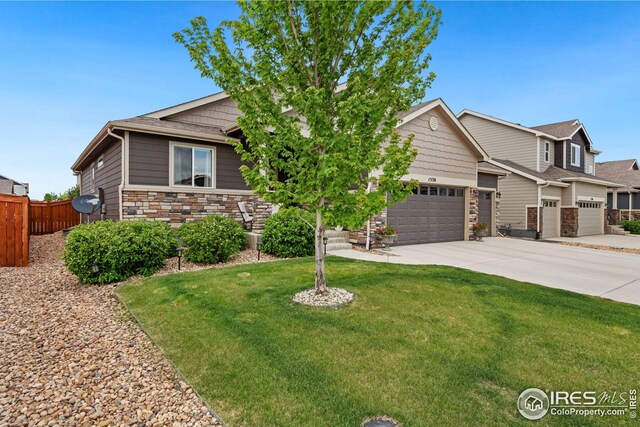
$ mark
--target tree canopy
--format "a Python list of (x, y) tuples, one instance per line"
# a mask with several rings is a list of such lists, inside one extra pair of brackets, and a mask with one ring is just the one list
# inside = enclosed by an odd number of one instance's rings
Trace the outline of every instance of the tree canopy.
[[(191, 27), (173, 35), (186, 49), (203, 77), (210, 78), (236, 101), (243, 115), (237, 120), (247, 142), (236, 146), (246, 164), (241, 170), (248, 184), (265, 199), (277, 203), (304, 205), (317, 213), (316, 258), (323, 265), (320, 241), (325, 224), (359, 227), (374, 214), (410, 193), (411, 187), (401, 182), (416, 154), (411, 144), (412, 136), (403, 139), (395, 130), (401, 113), (423, 98), (436, 75), (427, 71), (431, 57), (425, 50), (437, 35), (441, 12), (427, 2), (393, 1), (240, 1), (241, 16), (237, 19), (223, 22), (211, 32), (204, 17), (192, 19)], [(316, 287), (324, 288), (324, 276), (320, 287), (316, 273)]]

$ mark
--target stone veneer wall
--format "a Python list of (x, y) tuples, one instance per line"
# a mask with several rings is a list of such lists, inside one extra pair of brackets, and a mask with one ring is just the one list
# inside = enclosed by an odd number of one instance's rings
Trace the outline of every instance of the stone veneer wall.
[(617, 225), (620, 223), (621, 219), (621, 211), (618, 209), (608, 209), (605, 216), (605, 226), (608, 225)]
[(479, 193), (477, 189), (470, 189), (469, 192), (468, 220), (468, 236), (470, 237), (474, 236), (473, 228), (478, 222), (479, 214)]
[[(531, 231), (536, 232), (537, 230), (537, 223), (538, 207), (527, 207), (527, 231)], [(544, 229), (543, 228), (543, 217), (544, 217), (542, 213), (544, 208), (540, 207), (541, 218), (540, 219), (540, 230)]]
[(242, 224), (242, 216), (236, 202), (244, 201), (248, 211), (254, 218), (253, 231), (258, 232), (264, 229), (264, 221), (271, 213), (272, 208), (271, 203), (264, 201), (254, 194), (215, 194), (180, 192), (150, 191), (134, 191), (124, 190), (122, 195), (123, 205), (123, 220), (140, 219), (151, 219), (169, 222), (172, 227), (176, 227), (181, 223), (200, 219), (212, 214), (222, 214), (228, 216)]
[(627, 209), (621, 209), (619, 210), (620, 214), (620, 221), (625, 221), (629, 220), (636, 221), (640, 221), (640, 210), (635, 209), (631, 211), (631, 215), (629, 215), (629, 210)]
[(496, 226), (496, 234), (497, 236), (499, 232), (500, 218), (500, 199), (496, 197), (495, 200), (495, 218), (494, 218)]
[(579, 221), (578, 222), (579, 215), (579, 211), (578, 207), (561, 207), (561, 237), (577, 237)]
[[(370, 242), (371, 248), (382, 248), (384, 245), (377, 238), (375, 231), (377, 228), (386, 227), (387, 210), (386, 208), (379, 214), (374, 216), (369, 220), (371, 237)], [(366, 221), (362, 228), (354, 230), (349, 230), (349, 242), (357, 245), (366, 246), (367, 230), (367, 224)]]

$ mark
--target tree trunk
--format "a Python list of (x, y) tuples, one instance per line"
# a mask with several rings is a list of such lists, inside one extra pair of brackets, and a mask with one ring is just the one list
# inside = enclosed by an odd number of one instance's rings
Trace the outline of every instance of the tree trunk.
[(316, 266), (315, 281), (316, 294), (325, 294), (327, 290), (325, 275), (323, 242), (324, 232), (324, 227), (322, 214), (318, 208), (316, 212), (315, 248), (315, 262)]

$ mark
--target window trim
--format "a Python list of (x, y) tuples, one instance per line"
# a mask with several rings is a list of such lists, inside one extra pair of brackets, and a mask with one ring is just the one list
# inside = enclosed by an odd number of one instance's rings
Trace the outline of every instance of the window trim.
[[(579, 144), (571, 143), (570, 148), (570, 162), (572, 166), (580, 167), (581, 165), (581, 148), (582, 148)], [(573, 157), (574, 147), (576, 150), (576, 156), (575, 163)]]
[(550, 161), (550, 147), (551, 143), (549, 141), (545, 141), (544, 154), (544, 159), (546, 163), (549, 163)]
[[(186, 143), (184, 142), (170, 141), (169, 148), (169, 186), (173, 188), (188, 189), (216, 189), (216, 146), (202, 144)], [(211, 159), (212, 163), (211, 167), (212, 175), (211, 187), (198, 187), (193, 184), (193, 170), (195, 166), (194, 156), (195, 154), (194, 148), (209, 149), (212, 153)], [(174, 184), (174, 147), (190, 148), (192, 151), (192, 185), (184, 185)]]
[(96, 191), (95, 188), (95, 178), (96, 164), (94, 161), (91, 166), (90, 186), (90, 192), (93, 193)]

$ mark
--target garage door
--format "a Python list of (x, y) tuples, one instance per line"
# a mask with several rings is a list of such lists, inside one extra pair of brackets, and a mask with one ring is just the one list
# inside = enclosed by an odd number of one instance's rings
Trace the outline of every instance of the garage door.
[(558, 237), (559, 211), (558, 201), (543, 200), (543, 212), (542, 216), (543, 220), (542, 227), (542, 238), (547, 238)]
[(604, 224), (602, 203), (592, 202), (579, 202), (578, 205), (579, 210), (578, 213), (578, 236), (602, 234), (604, 233)]
[(479, 191), (478, 212), (478, 219), (480, 223), (484, 223), (488, 226), (487, 235), (492, 235), (493, 226), (492, 203), (492, 192)]
[(397, 244), (402, 245), (464, 240), (466, 210), (465, 205), (464, 188), (441, 187), (421, 185), (414, 194), (408, 196), (405, 202), (400, 202), (388, 208), (387, 213), (387, 223), (399, 231)]

